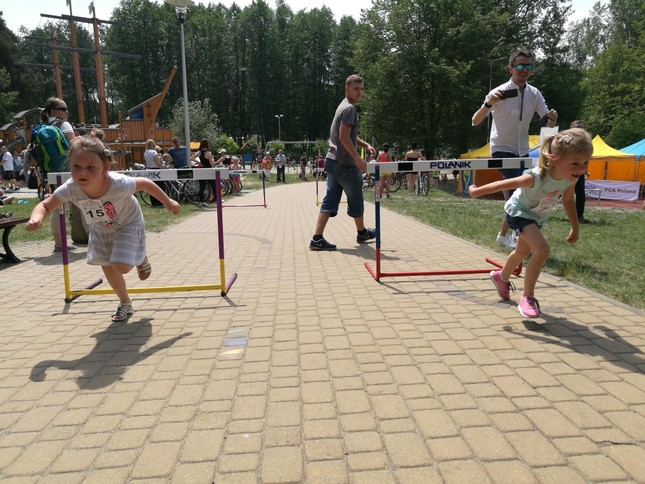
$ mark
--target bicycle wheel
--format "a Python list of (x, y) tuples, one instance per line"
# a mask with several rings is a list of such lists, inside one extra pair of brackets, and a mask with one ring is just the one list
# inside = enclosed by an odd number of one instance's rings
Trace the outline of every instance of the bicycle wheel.
[(425, 196), (427, 196), (429, 189), (429, 177), (426, 175), (421, 175), (418, 177), (419, 183), (419, 194)]
[(141, 191), (137, 193), (138, 196), (146, 205), (151, 206), (151, 201), (150, 194), (144, 191)]
[(222, 179), (220, 183), (221, 187), (220, 186), (222, 196), (224, 196), (228, 195), (232, 193), (232, 185), (229, 179)]
[(390, 189), (390, 193), (393, 193), (397, 191), (401, 188), (401, 181), (400, 177), (395, 174), (391, 175)]
[(195, 180), (186, 180), (183, 186), (183, 193), (187, 201), (194, 204), (199, 203), (199, 181)]
[(181, 188), (180, 183), (177, 179), (172, 181), (164, 182), (164, 186), (162, 188), (169, 198), (177, 202), (179, 202), (181, 198)]
[(211, 203), (215, 203), (216, 199), (215, 192), (213, 188), (210, 183), (207, 183), (204, 192), (204, 202), (209, 204)]

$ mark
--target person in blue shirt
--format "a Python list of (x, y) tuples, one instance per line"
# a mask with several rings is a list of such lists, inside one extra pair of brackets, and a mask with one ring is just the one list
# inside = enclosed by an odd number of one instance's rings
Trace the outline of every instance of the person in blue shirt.
[(167, 153), (172, 158), (172, 162), (173, 168), (187, 168), (186, 150), (186, 146), (181, 146), (180, 141), (177, 137), (172, 138), (173, 147), (168, 150)]

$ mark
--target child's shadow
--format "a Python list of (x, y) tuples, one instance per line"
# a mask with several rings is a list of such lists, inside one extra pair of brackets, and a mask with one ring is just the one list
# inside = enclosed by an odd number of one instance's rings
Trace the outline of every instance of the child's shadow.
[[(643, 368), (645, 364), (645, 357), (642, 349), (628, 342), (612, 329), (601, 325), (593, 326), (604, 333), (604, 336), (591, 332), (588, 327), (562, 318), (558, 318), (542, 313), (541, 317), (545, 320), (545, 324), (538, 324), (530, 320), (524, 320), (523, 324), (528, 332), (517, 331), (511, 326), (504, 326), (504, 330), (539, 342), (556, 345), (574, 350), (582, 354), (586, 354), (591, 357), (600, 356), (612, 364), (631, 371), (644, 373)], [(538, 334), (540, 332), (548, 333), (543, 336)]]
[(98, 389), (106, 387), (122, 379), (124, 374), (128, 367), (142, 361), (163, 349), (169, 347), (182, 338), (193, 334), (190, 332), (184, 333), (144, 350), (140, 351), (152, 335), (151, 319), (145, 318), (136, 323), (114, 322), (103, 331), (92, 335), (96, 340), (96, 345), (89, 354), (81, 358), (73, 360), (46, 360), (38, 363), (31, 370), (30, 381), (41, 382), (46, 379), (46, 373), (49, 368), (55, 368), (65, 370), (81, 371), (81, 375), (77, 378), (77, 383), (80, 389)]

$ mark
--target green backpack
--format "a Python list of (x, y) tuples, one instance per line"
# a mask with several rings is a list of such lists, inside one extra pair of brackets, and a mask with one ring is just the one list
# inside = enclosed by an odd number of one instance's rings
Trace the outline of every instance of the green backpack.
[(30, 155), (35, 159), (39, 166), (45, 173), (56, 172), (65, 172), (69, 171), (68, 155), (70, 148), (70, 144), (60, 129), (56, 126), (48, 124), (40, 124), (32, 129), (30, 149)]

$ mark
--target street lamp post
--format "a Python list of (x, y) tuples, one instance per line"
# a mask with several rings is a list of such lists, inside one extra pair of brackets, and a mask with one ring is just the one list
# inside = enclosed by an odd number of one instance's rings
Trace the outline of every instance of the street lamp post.
[(175, 6), (175, 11), (180, 27), (181, 47), (182, 67), (183, 89), (184, 121), (184, 129), (186, 156), (186, 158), (189, 164), (191, 155), (190, 148), (190, 131), (188, 105), (187, 76), (186, 67), (185, 45), (184, 34), (184, 24), (187, 14), (187, 8), (190, 6), (195, 6), (193, 0), (165, 0), (167, 3)]
[(277, 114), (273, 116), (278, 119), (278, 126), (279, 134), (278, 138), (281, 142), (281, 118), (285, 117), (284, 116), (283, 114), (277, 115)]
[[(489, 62), (489, 93), (492, 89), (492, 74), (493, 64), (498, 61), (502, 60), (505, 57), (493, 58), (495, 59), (490, 58), (478, 57), (478, 60), (483, 60)], [(490, 112), (487, 118), (487, 142), (489, 142), (490, 130)]]

